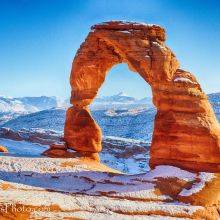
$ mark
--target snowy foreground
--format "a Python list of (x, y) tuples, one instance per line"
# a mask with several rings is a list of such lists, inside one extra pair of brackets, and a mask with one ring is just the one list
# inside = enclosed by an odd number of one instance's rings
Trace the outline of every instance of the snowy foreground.
[[(143, 142), (137, 141), (130, 139), (109, 137), (105, 137), (103, 141), (103, 149), (100, 155), (101, 161), (105, 164), (124, 173), (134, 174), (135, 173), (141, 173), (145, 172), (150, 169), (148, 165), (149, 163), (149, 148), (147, 144)], [(42, 153), (49, 148), (49, 145), (29, 142), (30, 141), (18, 141), (4, 138), (0, 138), (0, 145), (7, 147), (9, 152), (8, 156), (23, 157), (43, 157)], [(52, 138), (48, 133), (47, 136), (54, 142), (59, 139), (59, 136), (54, 135)], [(46, 141), (42, 139), (40, 140), (46, 143), (48, 140)], [(35, 137), (40, 136), (35, 133)], [(4, 156), (7, 154), (0, 154), (0, 155)], [(27, 136), (26, 132), (24, 135)], [(43, 130), (44, 134), (46, 132)], [(28, 139), (34, 139), (33, 138)]]
[(143, 174), (127, 175), (114, 170), (92, 160), (75, 158), (67, 159), (37, 158), (2, 156), (0, 162), (0, 190), (1, 195), (0, 200), (0, 215), (8, 219), (115, 219), (218, 219), (219, 215), (217, 210), (219, 198), (219, 174), (205, 173), (193, 173), (170, 166), (157, 166), (155, 169)]

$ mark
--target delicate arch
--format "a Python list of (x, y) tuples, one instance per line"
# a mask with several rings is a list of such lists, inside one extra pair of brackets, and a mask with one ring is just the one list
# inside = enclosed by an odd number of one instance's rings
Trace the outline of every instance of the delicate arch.
[[(72, 90), (71, 95), (71, 103), (73, 106), (67, 110), (64, 134), (64, 139), (69, 147), (80, 152), (95, 154), (101, 151), (101, 130), (90, 114), (88, 106), (92, 102), (105, 79), (107, 73), (113, 65), (124, 62), (128, 64), (129, 68), (133, 71), (138, 73), (151, 86), (153, 95), (153, 101), (157, 110), (151, 148), (151, 165), (152, 167), (158, 164), (172, 164), (184, 168), (208, 170), (220, 170), (219, 166), (220, 162), (220, 127), (206, 96), (202, 91), (199, 84), (191, 73), (178, 69), (179, 65), (175, 56), (172, 52), (165, 44), (165, 31), (160, 26), (116, 21), (112, 21), (93, 26), (91, 31), (84, 42), (80, 47), (73, 61), (70, 82)], [(195, 168), (195, 163), (198, 164)]]

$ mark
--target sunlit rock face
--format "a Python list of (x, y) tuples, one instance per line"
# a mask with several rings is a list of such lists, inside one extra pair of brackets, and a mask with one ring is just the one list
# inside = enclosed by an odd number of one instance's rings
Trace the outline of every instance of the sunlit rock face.
[(71, 103), (73, 106), (67, 112), (64, 134), (64, 138), (68, 147), (78, 151), (96, 153), (101, 151), (101, 130), (89, 113), (88, 107), (92, 102), (96, 96), (99, 89), (104, 82), (107, 74), (111, 67), (119, 63), (127, 63), (130, 69), (138, 74), (151, 86), (153, 94), (153, 102), (157, 109), (150, 155), (151, 159), (150, 163), (151, 167), (160, 164), (171, 164), (183, 168), (195, 170), (220, 171), (220, 126), (215, 116), (207, 97), (203, 92), (195, 77), (190, 73), (183, 70), (179, 69), (179, 64), (174, 54), (165, 44), (165, 33), (164, 29), (156, 25), (141, 24), (133, 22), (110, 21), (93, 26), (85, 41), (80, 47), (73, 61), (70, 82), (72, 90), (71, 95)]

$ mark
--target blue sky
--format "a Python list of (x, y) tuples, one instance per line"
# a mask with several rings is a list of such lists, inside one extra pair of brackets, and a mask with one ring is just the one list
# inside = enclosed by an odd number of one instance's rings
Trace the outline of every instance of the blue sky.
[[(167, 44), (174, 52), (181, 63), (181, 67), (194, 73), (201, 84), (205, 92), (220, 92), (220, 1), (209, 0), (151, 0), (48, 0), (0, 0), (0, 94), (10, 96), (28, 96), (53, 95), (64, 98), (68, 97), (70, 92), (70, 88), (68, 80), (72, 61), (76, 51), (85, 38), (89, 31), (91, 25), (99, 22), (111, 20), (128, 20), (159, 24), (165, 28), (168, 36), (167, 40)], [(124, 91), (129, 95), (137, 96), (138, 98), (150, 95), (150, 87), (136, 74), (129, 71), (126, 65), (118, 65), (113, 68), (108, 75), (105, 83), (101, 89), (100, 95), (109, 95)]]

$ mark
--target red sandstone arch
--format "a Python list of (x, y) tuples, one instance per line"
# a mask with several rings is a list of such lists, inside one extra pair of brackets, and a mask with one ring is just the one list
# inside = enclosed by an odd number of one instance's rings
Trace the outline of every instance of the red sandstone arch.
[(92, 102), (105, 79), (107, 73), (113, 65), (124, 62), (127, 63), (130, 69), (138, 73), (151, 86), (153, 95), (153, 102), (157, 109), (151, 148), (150, 153), (151, 159), (150, 163), (152, 167), (159, 164), (170, 164), (194, 170), (199, 170), (220, 171), (220, 126), (216, 118), (212, 108), (195, 77), (190, 73), (183, 70), (179, 69), (179, 64), (175, 56), (172, 52), (165, 44), (165, 33), (164, 29), (156, 25), (150, 25), (126, 22), (114, 21), (94, 25), (85, 41), (80, 47), (73, 61), (70, 82), (72, 90), (71, 95), (71, 102), (73, 106), (69, 108), (67, 112), (64, 133), (64, 138), (68, 147), (85, 154), (95, 154), (102, 150), (101, 141), (101, 130), (90, 114), (88, 106)]

